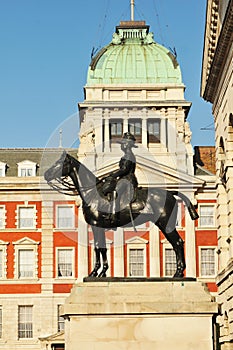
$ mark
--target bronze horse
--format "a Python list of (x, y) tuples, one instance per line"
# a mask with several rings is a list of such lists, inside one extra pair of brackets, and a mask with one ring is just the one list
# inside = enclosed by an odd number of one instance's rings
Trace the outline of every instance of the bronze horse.
[[(105, 235), (105, 229), (114, 229), (117, 227), (132, 226), (132, 220), (135, 225), (139, 225), (149, 221), (153, 222), (163, 233), (167, 240), (171, 243), (176, 255), (176, 262), (177, 268), (174, 277), (183, 277), (185, 268), (184, 247), (184, 243), (176, 230), (177, 212), (178, 208), (176, 196), (179, 196), (183, 200), (187, 207), (190, 215), (193, 220), (197, 219), (198, 215), (193, 205), (185, 195), (179, 192), (155, 188), (137, 188), (134, 197), (133, 202), (123, 208), (121, 208), (116, 222), (115, 216), (111, 214), (113, 202), (109, 196), (104, 194), (102, 190), (104, 183), (101, 179), (96, 177), (89, 169), (76, 159), (65, 152), (62, 155), (44, 174), (45, 179), (51, 187), (60, 190), (54, 183), (54, 179), (61, 183), (75, 194), (81, 195), (82, 203), (82, 208), (86, 222), (91, 225), (94, 236), (94, 242), (96, 259), (94, 269), (89, 275), (92, 277), (106, 277), (106, 272), (108, 269), (107, 253)], [(100, 273), (97, 272), (101, 267), (101, 256), (102, 254), (103, 266)], [(69, 176), (73, 182), (72, 186), (68, 181)]]

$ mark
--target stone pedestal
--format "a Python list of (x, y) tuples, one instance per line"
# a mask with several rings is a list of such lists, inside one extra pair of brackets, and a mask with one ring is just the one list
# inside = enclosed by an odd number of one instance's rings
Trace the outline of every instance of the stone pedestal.
[(74, 286), (70, 295), (67, 299), (64, 308), (64, 313), (66, 317), (66, 350), (153, 350), (177, 350), (189, 350), (193, 349), (204, 350), (213, 350), (212, 317), (217, 311), (217, 304), (211, 300), (211, 296), (204, 285), (191, 279), (170, 280), (164, 279), (133, 279), (107, 278), (103, 281), (78, 283)]

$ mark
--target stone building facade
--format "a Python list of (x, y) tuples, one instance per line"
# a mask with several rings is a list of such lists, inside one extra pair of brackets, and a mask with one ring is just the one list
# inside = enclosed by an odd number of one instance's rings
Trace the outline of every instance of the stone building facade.
[[(140, 185), (173, 189), (183, 192), (196, 204), (200, 217), (197, 222), (192, 221), (183, 203), (179, 201), (179, 213), (177, 223), (177, 229), (185, 242), (186, 270), (186, 277), (194, 277), (206, 283), (211, 293), (215, 296), (217, 290), (215, 282), (217, 267), (217, 233), (215, 219), (216, 196), (214, 172), (208, 168), (201, 152), (193, 167), (193, 153), (191, 145), (191, 132), (187, 121), (188, 113), (191, 103), (185, 100), (181, 72), (175, 57), (165, 48), (155, 42), (145, 22), (130, 21), (120, 23), (113, 36), (112, 42), (93, 57), (89, 67), (84, 101), (79, 103), (80, 117), (80, 148), (67, 150), (72, 156), (77, 157), (98, 175), (102, 175), (116, 169), (122, 153), (116, 141), (127, 131), (134, 133), (139, 147), (135, 151), (137, 162), (136, 174)], [(0, 349), (60, 350), (64, 348), (64, 321), (60, 316), (63, 303), (68, 296), (75, 281), (81, 281), (93, 268), (93, 236), (91, 228), (84, 222), (79, 198), (67, 196), (51, 190), (43, 179), (44, 170), (59, 157), (62, 150), (58, 149), (0, 149), (0, 292), (1, 296), (0, 309)], [(107, 276), (144, 277), (168, 277), (173, 275), (176, 265), (173, 250), (157, 227), (147, 222), (135, 231), (132, 227), (106, 231), (110, 267)]]
[(221, 308), (221, 316), (219, 317), (220, 329), (220, 341), (223, 349), (230, 349), (233, 345), (233, 284), (232, 280), (233, 268), (233, 214), (232, 210), (233, 206), (233, 168), (232, 164), (233, 152), (233, 101), (232, 97), (233, 91), (233, 78), (232, 74), (233, 70), (233, 1), (229, 0), (220, 1), (218, 0), (207, 0), (206, 24), (202, 71), (201, 93), (204, 99), (212, 103), (212, 107), (215, 126), (216, 162), (216, 168), (217, 177), (216, 181), (217, 191), (217, 204), (216, 211), (218, 234), (218, 246), (219, 266), (217, 280), (219, 290), (218, 301)]

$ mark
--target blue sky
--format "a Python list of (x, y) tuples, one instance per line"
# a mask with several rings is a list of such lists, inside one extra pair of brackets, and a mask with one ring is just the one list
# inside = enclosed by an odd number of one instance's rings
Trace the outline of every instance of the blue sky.
[[(63, 146), (68, 147), (77, 143), (78, 124), (77, 111), (77, 103), (84, 101), (83, 88), (86, 82), (87, 69), (90, 62), (92, 47), (98, 49), (110, 42), (116, 25), (122, 20), (130, 20), (130, 0), (0, 0), (0, 43), (1, 47), (0, 64), (0, 116), (1, 120), (0, 137), (0, 147), (43, 147), (47, 145), (58, 146), (59, 142), (59, 129), (63, 127)], [(211, 105), (203, 100), (200, 96), (200, 84), (205, 18), (205, 0), (135, 0), (135, 20), (145, 20), (154, 34), (155, 41), (169, 48), (176, 48), (177, 58), (182, 70), (183, 80), (186, 86), (185, 98), (193, 103), (188, 118), (193, 133), (192, 140), (192, 145), (214, 145), (214, 130), (200, 130), (214, 123), (211, 111)]]

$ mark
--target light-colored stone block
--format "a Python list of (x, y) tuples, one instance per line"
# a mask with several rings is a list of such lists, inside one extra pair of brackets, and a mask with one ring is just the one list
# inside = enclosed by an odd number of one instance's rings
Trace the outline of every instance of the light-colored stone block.
[(66, 321), (66, 350), (76, 350), (78, 346), (83, 350), (87, 349), (100, 350), (106, 349), (139, 350), (152, 350), (157, 349), (162, 350), (173, 349), (185, 350), (189, 349), (212, 350), (212, 317), (217, 311), (217, 304), (213, 302), (209, 293), (202, 283), (194, 281), (171, 281), (159, 281), (141, 282), (91, 282), (79, 283), (74, 286), (70, 295), (65, 302), (64, 313), (69, 321)]

